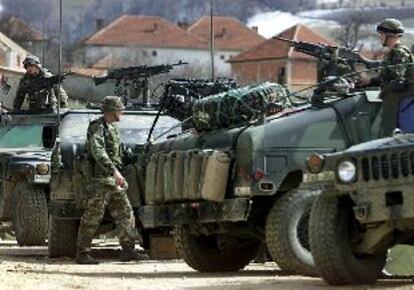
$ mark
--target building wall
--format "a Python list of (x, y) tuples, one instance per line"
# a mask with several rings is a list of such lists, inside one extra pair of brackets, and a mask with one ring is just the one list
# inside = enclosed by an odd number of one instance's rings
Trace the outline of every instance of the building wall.
[(281, 83), (287, 83), (288, 81), (287, 75), (288, 71), (286, 59), (281, 59), (277, 60), (268, 60), (248, 62), (238, 63), (233, 63), (231, 64), (233, 75), (241, 84), (248, 84), (253, 82), (268, 81), (276, 82)]
[(18, 84), (20, 79), (23, 75), (24, 74), (24, 70), (18, 70), (12, 69), (2, 66), (0, 66), (0, 75), (1, 81), (0, 83), (6, 80), (7, 84), (11, 87), (9, 92), (6, 94), (5, 90), (0, 89), (0, 100), (3, 104), (5, 106), (8, 108), (12, 108), (13, 106), (13, 102), (16, 95), (16, 92)]
[[(80, 67), (89, 67), (109, 54), (111, 54), (116, 58), (130, 61), (131, 65), (148, 64), (160, 64), (164, 63), (169, 64), (181, 60), (189, 63), (191, 68), (203, 68), (204, 72), (199, 75), (210, 75), (209, 71), (211, 66), (210, 55), (210, 50), (192, 49), (156, 48), (146, 48), (134, 46), (123, 47), (117, 46), (86, 46), (77, 50), (74, 55), (74, 65)], [(226, 62), (231, 57), (237, 55), (241, 51), (231, 51), (215, 50), (215, 67), (217, 76), (231, 76), (231, 68), (230, 64)]]
[(277, 60), (270, 60), (256, 61), (237, 63), (231, 63), (233, 76), (243, 84), (253, 83), (251, 82), (270, 81), (285, 84), (291, 89), (302, 88), (316, 83), (317, 78), (316, 75), (316, 62), (307, 60), (293, 60), (279, 59)]
[(315, 60), (303, 60), (300, 59), (296, 60), (290, 60), (290, 70), (289, 87), (294, 90), (301, 89), (317, 83), (317, 65)]

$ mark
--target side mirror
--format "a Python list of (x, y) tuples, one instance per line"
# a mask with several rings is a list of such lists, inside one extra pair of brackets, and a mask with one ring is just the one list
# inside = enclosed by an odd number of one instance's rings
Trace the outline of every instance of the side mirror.
[(57, 135), (57, 130), (56, 125), (52, 124), (51, 125), (47, 125), (43, 126), (42, 133), (42, 143), (44, 148), (52, 149), (54, 146)]

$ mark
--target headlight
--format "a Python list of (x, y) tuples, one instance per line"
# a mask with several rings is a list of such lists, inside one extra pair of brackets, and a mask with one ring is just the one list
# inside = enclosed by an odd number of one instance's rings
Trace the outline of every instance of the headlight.
[(337, 172), (339, 180), (344, 183), (350, 183), (354, 181), (355, 181), (357, 174), (356, 166), (355, 166), (354, 162), (350, 160), (346, 160), (339, 163), (337, 167)]
[(49, 170), (49, 165), (45, 163), (41, 163), (36, 165), (36, 172), (40, 175), (44, 175), (48, 174)]

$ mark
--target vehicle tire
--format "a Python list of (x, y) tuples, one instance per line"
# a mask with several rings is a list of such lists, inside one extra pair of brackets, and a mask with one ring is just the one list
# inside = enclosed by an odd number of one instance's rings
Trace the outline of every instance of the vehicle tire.
[(318, 276), (309, 246), (308, 229), (309, 217), (313, 202), (320, 191), (316, 190), (296, 189), (286, 193), (274, 203), (267, 217), (266, 224), (266, 244), (269, 252), (272, 258), (281, 269), (293, 272), (300, 275), (313, 276)]
[(380, 275), (386, 261), (386, 252), (373, 255), (358, 256), (353, 253), (350, 241), (355, 239), (354, 237), (358, 224), (354, 217), (351, 207), (339, 202), (338, 197), (321, 195), (315, 201), (312, 209), (309, 224), (309, 231), (310, 243), (316, 266), (320, 274), (325, 281), (332, 285), (357, 284), (374, 284)]
[(13, 213), (13, 225), (15, 232), (17, 242), (19, 246), (31, 246), (44, 245), (47, 237), (48, 227), (48, 207), (46, 195), (44, 189), (34, 186), (34, 185), (24, 181), (17, 184), (14, 190)]
[(54, 258), (63, 257), (67, 257), (74, 258), (76, 255), (77, 245), (76, 245), (78, 229), (78, 220), (68, 220), (58, 219), (51, 215), (50, 220), (49, 232), (48, 239), (48, 249), (49, 257)]
[(226, 272), (237, 271), (247, 266), (257, 254), (261, 241), (255, 240), (238, 239), (238, 242), (234, 244), (234, 247), (228, 247), (225, 249), (220, 249), (218, 246), (218, 235), (214, 234), (209, 236), (203, 235), (194, 235), (186, 226), (175, 226), (175, 242), (176, 248), (179, 254), (190, 267), (200, 272)]

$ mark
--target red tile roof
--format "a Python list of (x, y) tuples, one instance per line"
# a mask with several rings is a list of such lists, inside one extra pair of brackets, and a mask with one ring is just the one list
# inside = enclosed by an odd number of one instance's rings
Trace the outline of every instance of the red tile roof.
[[(230, 59), (230, 62), (241, 62), (276, 59), (297, 58), (303, 59), (310, 58), (312, 57), (296, 51), (287, 43), (276, 39), (270, 39)], [(326, 44), (331, 45), (337, 45), (334, 41), (324, 37), (304, 25), (298, 24), (288, 29), (277, 35), (281, 37), (297, 41), (301, 41)]]
[(15, 16), (11, 16), (0, 21), (0, 31), (16, 41), (42, 41), (46, 38), (42, 33), (34, 29), (21, 19)]
[[(255, 46), (266, 40), (253, 30), (247, 27), (237, 19), (233, 17), (214, 16), (213, 22), (214, 24), (215, 37), (214, 42), (216, 48), (228, 50), (245, 50)], [(191, 25), (187, 30), (189, 32), (199, 37), (209, 43), (210, 41), (210, 34), (211, 20), (210, 16), (203, 16)]]
[(130, 45), (153, 47), (184, 48), (192, 48), (201, 49), (207, 47), (207, 43), (201, 39), (180, 28), (174, 24), (160, 17), (152, 16), (140, 16), (124, 15), (89, 37), (83, 43), (89, 45), (123, 46)]

